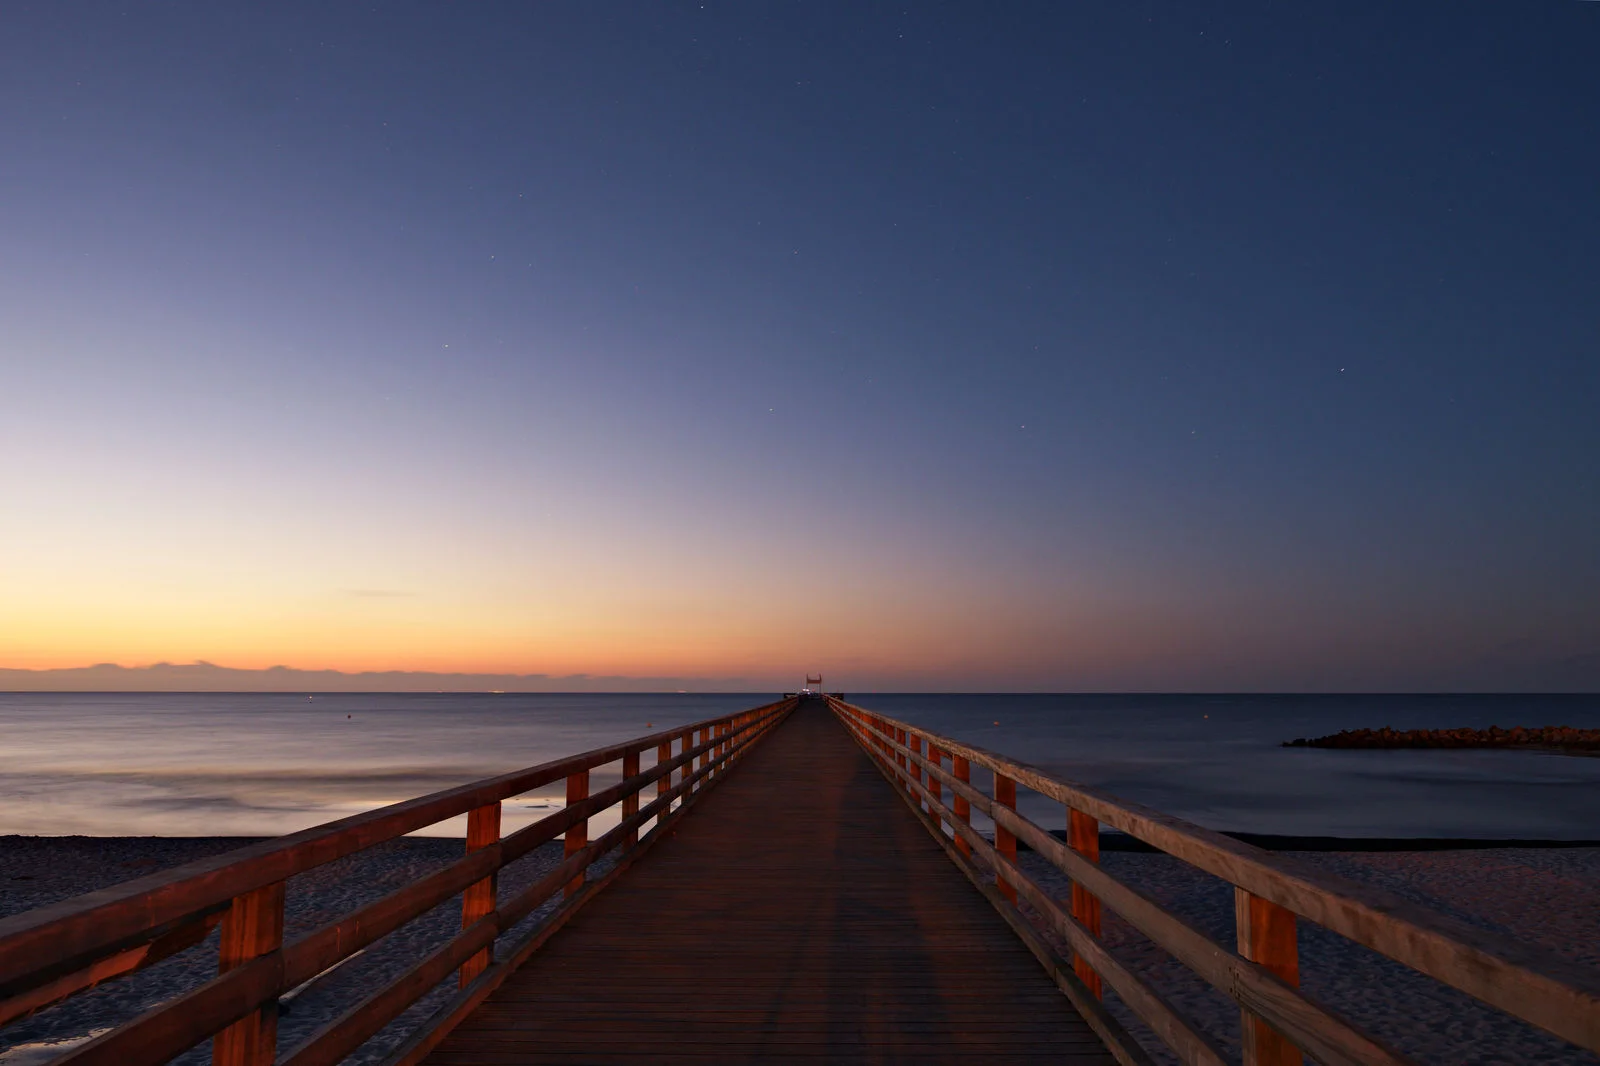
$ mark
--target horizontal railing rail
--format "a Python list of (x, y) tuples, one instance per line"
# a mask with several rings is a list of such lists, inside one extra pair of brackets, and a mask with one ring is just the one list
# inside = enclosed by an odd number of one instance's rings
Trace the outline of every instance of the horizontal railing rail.
[[(388, 1061), (407, 1064), (419, 1059), (579, 908), (652, 845), (699, 796), (795, 707), (793, 698), (679, 727), (374, 810), (0, 920), (0, 1026), (198, 944), (220, 923), (219, 976), (65, 1053), (57, 1063), (135, 1064), (164, 1062), (210, 1037), (217, 1066), (269, 1066), (277, 1060), (276, 1022), (279, 999), (456, 895), (462, 895), (462, 930), (405, 972), (311, 1036), (282, 1060), (300, 1066), (338, 1062), (455, 971), (461, 991), (409, 1037)], [(464, 857), (285, 945), (284, 895), (287, 878), (461, 814), (468, 816)], [(497, 899), (496, 872), (558, 837), (565, 839), (563, 862), (509, 900)], [(564, 780), (566, 806), (502, 838), (500, 831), (503, 800)], [(560, 893), (563, 901), (495, 958), (496, 940)], [(619, 824), (592, 842), (588, 839), (588, 819), (619, 805)], [(591, 795), (591, 770), (621, 761), (622, 780)], [(589, 867), (615, 851), (617, 860), (599, 877), (590, 878)], [(656, 763), (642, 770), (642, 756), (653, 751)], [(641, 806), (641, 794), (654, 783), (653, 799)]]
[[(1215, 1066), (1227, 1060), (1216, 1044), (1101, 942), (1101, 907), (1107, 906), (1141, 934), (1240, 1005), (1245, 1062), (1251, 1066), (1299, 1064), (1302, 1052), (1325, 1064), (1396, 1064), (1406, 1058), (1300, 992), (1296, 920), (1306, 919), (1583, 1048), (1600, 1052), (1600, 973), (1553, 954), (1427, 910), (1380, 889), (1342, 878), (1128, 801), (1053, 777), (1038, 768), (830, 697), (831, 706), (955, 861), (1006, 918), (1122, 1063), (1145, 1063), (1149, 1055), (1105, 1010), (1099, 998), (1107, 985), (1183, 1063)], [(1235, 886), (1236, 950), (1229, 950), (1104, 871), (1098, 864), (1100, 825), (1120, 830)], [(1071, 900), (1065, 907), (1024, 872), (1016, 857), (1019, 840), (1071, 879)], [(1018, 784), (1058, 802), (1066, 808), (1066, 842), (1017, 812)], [(993, 773), (993, 795), (972, 787), (972, 765)], [(973, 809), (989, 817), (995, 827), (992, 841), (971, 826)], [(1042, 934), (1046, 930), (1069, 948), (1069, 963)]]

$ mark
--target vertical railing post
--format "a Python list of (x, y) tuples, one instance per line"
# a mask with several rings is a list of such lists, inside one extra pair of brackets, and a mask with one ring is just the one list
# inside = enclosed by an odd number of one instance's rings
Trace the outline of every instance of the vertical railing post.
[[(686, 784), (690, 779), (693, 767), (693, 758), (686, 758), (680, 769), (680, 785)], [(687, 731), (682, 735), (680, 755), (687, 756), (693, 746), (692, 741), (693, 731)], [(690, 791), (686, 789), (679, 799), (680, 807), (687, 799)]]
[[(710, 728), (706, 727), (698, 731), (696, 735), (696, 746), (698, 747), (706, 744), (710, 738)], [(710, 757), (710, 750), (708, 749), (698, 755), (698, 769), (703, 770), (708, 764)], [(696, 787), (696, 791), (705, 788), (704, 779)]]
[[(672, 755), (672, 741), (668, 740), (658, 746), (657, 753), (658, 765), (663, 765), (671, 761)], [(668, 771), (657, 778), (657, 797), (664, 795), (670, 790), (672, 773)], [(671, 810), (664, 809), (656, 816), (656, 827), (662, 826)]]
[[(923, 773), (921, 767), (914, 760), (908, 759), (909, 770), (911, 781), (921, 785), (923, 779)], [(919, 736), (913, 734), (907, 737), (906, 743), (913, 755), (920, 755), (922, 743)], [(923, 802), (919, 796), (917, 802), (918, 809), (924, 809)]]
[[(639, 788), (633, 788), (623, 798), (621, 804), (621, 819), (626, 820), (638, 814), (640, 803)], [(625, 780), (637, 777), (640, 773), (640, 753), (636, 751), (624, 755), (622, 772)], [(639, 835), (636, 827), (627, 832), (624, 837), (624, 847), (632, 847), (638, 843)]]
[[(906, 745), (907, 739), (906, 730), (895, 728), (894, 733), (894, 740), (902, 746)], [(895, 760), (900, 769), (905, 769), (908, 765), (907, 757), (904, 752), (895, 751)], [(904, 788), (909, 793), (911, 789), (908, 775)]]
[[(994, 799), (996, 806), (1014, 810), (1016, 806), (1016, 781), (997, 772), (994, 775)], [(1017, 855), (1016, 838), (1011, 831), (1002, 827), (996, 818), (995, 823), (995, 848), (1005, 858), (1015, 864)], [(1001, 870), (996, 868), (996, 883), (1000, 890), (1014, 905), (1017, 901), (1016, 889), (1006, 880)]]
[[(942, 803), (942, 783), (936, 775), (931, 772), (927, 775), (927, 788), (933, 799)], [(929, 740), (927, 751), (927, 759), (936, 767), (942, 768), (943, 751)]]
[[(469, 810), (465, 851), (470, 854), (499, 841), (501, 833), (502, 803), (497, 802)], [(467, 887), (462, 896), (462, 928), (466, 929), (494, 911), (496, 903), (497, 871)], [(463, 963), (458, 972), (459, 985), (464, 988), (490, 965), (492, 958), (492, 947), (485, 947)]]
[[(285, 883), (280, 881), (234, 897), (222, 924), (219, 949), (219, 973), (225, 973), (258, 957), (282, 948)], [(213, 1036), (212, 1055), (214, 1066), (272, 1066), (276, 1056), (278, 1005), (275, 997), (254, 1011)]]
[[(1293, 912), (1236, 886), (1235, 893), (1235, 909), (1238, 951), (1240, 956), (1263, 967), (1291, 986), (1299, 987), (1299, 971), (1296, 918)], [(1241, 1029), (1244, 1066), (1301, 1066), (1303, 1059), (1301, 1051), (1269, 1025), (1246, 1010), (1241, 1010)]]
[[(1084, 812), (1068, 807), (1068, 846), (1090, 862), (1099, 863), (1099, 822)], [(1097, 939), (1102, 935), (1101, 903), (1098, 898), (1077, 882), (1071, 884), (1071, 915)], [(1083, 958), (1074, 953), (1073, 964), (1075, 973), (1089, 988), (1098, 999), (1103, 996), (1101, 976)]]
[[(566, 780), (566, 803), (569, 807), (587, 799), (589, 795), (590, 775), (587, 769), (569, 775)], [(568, 828), (565, 834), (564, 856), (570, 857), (588, 845), (588, 819), (584, 818)], [(566, 886), (564, 895), (571, 898), (585, 883), (585, 871), (579, 871)]]
[[(953, 813), (957, 822), (970, 825), (970, 800), (958, 791), (953, 790)], [(970, 783), (970, 762), (965, 756), (952, 753), (952, 773), (956, 780), (965, 784)], [(954, 839), (958, 851), (965, 857), (971, 858), (971, 845), (964, 837), (957, 833)]]

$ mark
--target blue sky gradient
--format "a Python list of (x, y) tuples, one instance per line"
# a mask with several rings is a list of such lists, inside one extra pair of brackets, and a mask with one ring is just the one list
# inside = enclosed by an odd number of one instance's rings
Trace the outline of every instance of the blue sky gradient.
[(448, 6), (18, 5), (0, 47), (0, 481), (0, 667), (206, 659), (232, 666), (743, 678), (783, 685), (805, 669), (830, 668), (849, 687), (1112, 689), (1570, 688), (1600, 686), (1600, 205), (1600, 4), (1173, 4), (977, 5), (684, 4)]

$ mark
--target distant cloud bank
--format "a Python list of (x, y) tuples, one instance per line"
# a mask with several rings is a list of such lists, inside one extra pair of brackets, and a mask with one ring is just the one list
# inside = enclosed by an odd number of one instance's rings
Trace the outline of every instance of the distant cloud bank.
[(215, 691), (238, 692), (401, 692), (453, 691), (560, 692), (764, 691), (771, 687), (747, 678), (697, 678), (576, 675), (441, 673), (414, 671), (371, 671), (352, 673), (335, 670), (305, 670), (282, 666), (259, 669), (236, 669), (201, 661), (188, 664), (160, 663), (136, 668), (108, 663), (82, 667), (37, 670), (0, 668), (0, 691)]
[[(853, 692), (1122, 692), (1302, 693), (1403, 692), (1600, 693), (1600, 651), (1553, 657), (1518, 642), (1429, 669), (1360, 669), (1358, 665), (1331, 672), (1317, 684), (1307, 684), (1290, 672), (1263, 677), (1254, 670), (1164, 670), (1158, 657), (1146, 668), (1092, 672), (1063, 669), (1059, 675), (1019, 679), (983, 674), (930, 674), (909, 670), (854, 670), (840, 687)], [(800, 677), (570, 675), (402, 671), (305, 670), (281, 665), (262, 669), (237, 669), (199, 661), (127, 667), (111, 663), (41, 670), (0, 668), (0, 692), (423, 692), (722, 692), (763, 693), (797, 688)]]

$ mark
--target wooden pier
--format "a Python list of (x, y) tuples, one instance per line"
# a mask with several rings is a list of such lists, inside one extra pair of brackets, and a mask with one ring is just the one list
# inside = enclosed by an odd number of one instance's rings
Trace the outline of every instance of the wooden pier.
[[(1002, 756), (834, 698), (790, 698), (392, 805), (0, 921), (0, 1027), (182, 951), (204, 951), (217, 930), (218, 976), (68, 1050), (57, 1063), (133, 1066), (165, 1062), (208, 1041), (214, 1066), (319, 1066), (343, 1061), (430, 992), (446, 1001), (381, 1057), (384, 1064), (751, 1061), (1151, 1063), (1155, 1046), (1194, 1066), (1238, 1062), (1099, 937), (1108, 910), (1237, 1004), (1244, 1066), (1406, 1064), (1404, 1055), (1299, 991), (1298, 924), (1312, 922), (1580, 1047), (1600, 1052), (1600, 974), (1542, 951)], [(284, 888), (294, 875), (462, 814), (468, 818), (463, 857), (323, 926), (286, 939)], [(276, 1018), (285, 995), (444, 903), (461, 909), (461, 930), (293, 1047), (280, 1050)], [(1220, 944), (1098, 866), (1101, 828), (1127, 833), (1235, 887), (1236, 941)], [(499, 814), (506, 799), (565, 782), (565, 808), (502, 837)], [(536, 883), (502, 894), (497, 871), (560, 839), (564, 859)], [(1070, 898), (1054, 898), (1018, 862), (1024, 845), (1072, 879)], [(1058, 803), (1065, 840), (1017, 811), (1019, 787)], [(611, 810), (618, 824), (592, 839), (589, 820)], [(974, 813), (990, 819), (992, 835), (973, 828)], [(617, 783), (592, 790), (596, 770)]]
[(952, 864), (821, 700), (806, 702), (638, 868), (593, 902), (454, 1031), (426, 1061), (439, 1064), (594, 1062), (854, 1061), (1107, 1063), (1114, 1060), (995, 911)]

